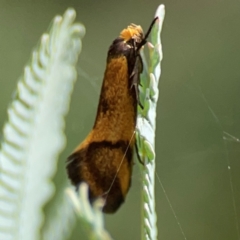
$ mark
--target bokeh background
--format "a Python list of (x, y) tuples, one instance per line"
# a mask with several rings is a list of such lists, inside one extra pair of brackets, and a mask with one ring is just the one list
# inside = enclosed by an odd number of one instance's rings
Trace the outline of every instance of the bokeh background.
[[(48, 28), (50, 22), (56, 14), (62, 14), (69, 7), (74, 7), (77, 13), (77, 20), (82, 22), (86, 28), (86, 35), (83, 41), (83, 47), (78, 66), (78, 80), (75, 86), (66, 126), (67, 145), (59, 161), (59, 167), (54, 181), (60, 186), (66, 179), (64, 167), (66, 157), (87, 134), (93, 125), (105, 66), (107, 51), (113, 39), (117, 37), (120, 31), (131, 22), (142, 25), (143, 29), (147, 29), (159, 4), (166, 4), (166, 14), (162, 34), (163, 51), (162, 74), (159, 87), (160, 91), (157, 113), (156, 152), (157, 156), (156, 187), (156, 199), (159, 234), (158, 240), (240, 240), (240, 107), (240, 1), (233, 0), (169, 1), (126, 0), (122, 1), (104, 0), (93, 1), (85, 0), (20, 0), (0, 0), (0, 126), (2, 127), (7, 118), (6, 109), (13, 96), (17, 81), (23, 72), (23, 68), (29, 59), (31, 51), (38, 42), (40, 37)], [(107, 228), (115, 240), (140, 240), (140, 226), (141, 174), (136, 163), (133, 175), (133, 184), (127, 197), (126, 202), (116, 214), (105, 217)], [(71, 239), (84, 239), (76, 226)]]

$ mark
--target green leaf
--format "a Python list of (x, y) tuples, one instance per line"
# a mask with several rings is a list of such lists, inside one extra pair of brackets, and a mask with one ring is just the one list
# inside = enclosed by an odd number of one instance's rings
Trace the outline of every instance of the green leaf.
[(82, 25), (73, 23), (76, 14), (73, 9), (68, 9), (63, 17), (57, 16), (54, 20), (49, 34), (44, 34), (41, 39), (39, 46), (33, 51), (31, 60), (24, 70), (24, 74), (19, 80), (17, 88), (17, 94), (8, 109), (8, 121), (5, 125), (3, 131), (3, 139), (0, 152), (0, 170), (1, 174), (0, 183), (0, 239), (14, 239), (35, 240), (40, 239), (39, 231), (43, 221), (42, 209), (44, 205), (54, 193), (54, 187), (51, 180), (55, 171), (59, 154), (65, 145), (65, 138), (63, 131), (65, 126), (64, 119), (69, 107), (70, 95), (73, 89), (73, 85), (76, 79), (76, 72), (75, 67), (81, 48), (81, 38), (84, 34), (85, 30)]

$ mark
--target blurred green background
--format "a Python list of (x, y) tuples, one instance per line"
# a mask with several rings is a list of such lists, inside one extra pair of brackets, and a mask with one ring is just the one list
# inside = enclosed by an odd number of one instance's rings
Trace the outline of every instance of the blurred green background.
[[(79, 76), (74, 91), (66, 126), (67, 146), (61, 157), (55, 181), (60, 185), (66, 177), (64, 168), (66, 157), (87, 134), (93, 125), (105, 66), (107, 51), (113, 39), (117, 37), (120, 31), (132, 22), (140, 25), (146, 30), (153, 18), (156, 8), (161, 3), (165, 4), (166, 14), (162, 34), (163, 51), (162, 74), (160, 82), (160, 98), (158, 104), (156, 142), (157, 164), (156, 195), (159, 235), (158, 239), (167, 240), (235, 240), (240, 239), (240, 140), (240, 113), (239, 109), (240, 99), (240, 1), (214, 0), (192, 1), (193, 0), (169, 1), (128, 0), (123, 1), (55, 0), (20, 0), (0, 0), (0, 126), (2, 127), (7, 118), (6, 110), (15, 89), (18, 77), (22, 74), (24, 66), (29, 59), (31, 51), (56, 14), (63, 14), (67, 7), (74, 7), (77, 12), (77, 20), (82, 22), (86, 28), (86, 35), (83, 41), (83, 47), (77, 69)], [(106, 217), (106, 226), (115, 240), (140, 240), (140, 199), (141, 174), (136, 163), (133, 175), (133, 184), (125, 203), (117, 213)], [(76, 228), (71, 239), (82, 239)]]

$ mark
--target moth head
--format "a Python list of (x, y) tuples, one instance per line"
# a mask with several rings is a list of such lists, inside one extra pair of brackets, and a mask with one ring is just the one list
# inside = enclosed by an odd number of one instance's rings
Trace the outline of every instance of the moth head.
[(150, 25), (150, 26), (146, 34), (144, 35), (143, 31), (140, 25), (130, 24), (132, 25), (130, 25), (120, 33), (120, 38), (130, 47), (135, 47), (136, 49), (136, 51), (138, 51), (146, 44), (147, 40), (148, 37), (151, 31), (154, 24), (158, 19), (158, 17), (155, 17)]
[(120, 38), (122, 38), (124, 42), (128, 43), (129, 42), (134, 41), (136, 44), (137, 46), (143, 40), (144, 36), (142, 28), (140, 25), (130, 24), (126, 29), (122, 30), (120, 34)]

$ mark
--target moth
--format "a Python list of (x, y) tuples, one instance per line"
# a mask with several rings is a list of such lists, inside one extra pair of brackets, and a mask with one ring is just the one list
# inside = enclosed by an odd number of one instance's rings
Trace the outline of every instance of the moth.
[(145, 36), (141, 26), (133, 24), (122, 30), (119, 36), (112, 43), (108, 51), (106, 69), (104, 75), (95, 122), (93, 128), (85, 139), (74, 151), (67, 159), (67, 174), (72, 183), (77, 189), (81, 182), (86, 182), (89, 186), (89, 199), (91, 203), (99, 197), (103, 198), (105, 203), (102, 210), (106, 213), (114, 213), (124, 201), (131, 184), (131, 179), (133, 163), (133, 156), (135, 141), (135, 133), (137, 113), (137, 105), (143, 106), (139, 100), (139, 92), (138, 87), (140, 83), (140, 75), (143, 69), (143, 63), (140, 55), (140, 51), (145, 44), (153, 26), (158, 18), (156, 17), (152, 22)]

